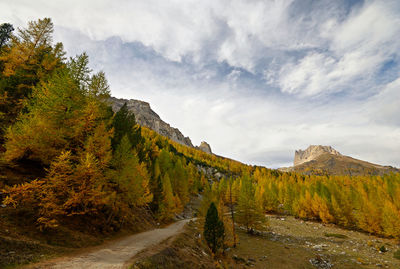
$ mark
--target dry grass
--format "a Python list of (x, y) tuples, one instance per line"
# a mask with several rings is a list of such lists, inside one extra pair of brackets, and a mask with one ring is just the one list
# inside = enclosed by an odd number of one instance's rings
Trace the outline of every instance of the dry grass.
[[(269, 216), (270, 227), (270, 231), (263, 236), (251, 236), (241, 231), (239, 234), (240, 243), (237, 248), (229, 251), (226, 260), (234, 268), (243, 268), (243, 266), (252, 266), (252, 268), (325, 268), (312, 265), (310, 261), (316, 264), (324, 262), (328, 262), (334, 266), (331, 268), (376, 268), (380, 267), (385, 268), (400, 268), (400, 262), (393, 257), (398, 249), (396, 240), (378, 238), (367, 234), (342, 229), (332, 225), (325, 225), (315, 222), (307, 222), (296, 219), (292, 217)], [(379, 247), (384, 245), (387, 252), (379, 252)]]
[(215, 268), (215, 264), (211, 255), (207, 247), (199, 237), (199, 231), (194, 223), (190, 223), (185, 227), (185, 231), (177, 236), (166, 240), (159, 245), (145, 250), (137, 255), (131, 262), (132, 264), (131, 269), (141, 269), (160, 268), (173, 269), (178, 268), (182, 269), (207, 268)]

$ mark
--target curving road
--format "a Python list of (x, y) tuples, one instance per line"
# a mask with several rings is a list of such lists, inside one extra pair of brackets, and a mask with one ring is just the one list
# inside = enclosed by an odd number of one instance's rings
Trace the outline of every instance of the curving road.
[(126, 268), (129, 260), (139, 252), (153, 245), (161, 242), (170, 237), (180, 233), (182, 231), (185, 224), (190, 221), (190, 219), (186, 219), (174, 223), (164, 228), (156, 229), (129, 236), (111, 244), (105, 245), (104, 248), (78, 256), (50, 262), (35, 268), (73, 269), (79, 269), (83, 268), (88, 269), (115, 269)]

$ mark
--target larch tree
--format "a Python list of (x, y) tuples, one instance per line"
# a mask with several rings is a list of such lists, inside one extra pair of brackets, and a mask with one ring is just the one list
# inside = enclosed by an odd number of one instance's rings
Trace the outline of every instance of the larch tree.
[(161, 219), (166, 220), (170, 220), (173, 216), (176, 210), (175, 200), (169, 175), (166, 173), (163, 177), (161, 182), (162, 182), (163, 193), (162, 191), (163, 198), (161, 203), (159, 206), (159, 214)]
[(238, 199), (238, 204), (236, 210), (237, 211), (236, 216), (237, 223), (241, 224), (245, 226), (248, 233), (252, 232), (256, 229), (264, 229), (266, 224), (266, 219), (264, 215), (260, 206), (256, 203), (255, 196), (255, 189), (253, 184), (249, 176), (245, 175), (241, 180), (241, 187)]
[(3, 133), (7, 127), (13, 124), (24, 106), (26, 100), (31, 93), (34, 86), (46, 81), (51, 77), (53, 73), (64, 65), (64, 53), (62, 43), (52, 44), (53, 24), (49, 18), (29, 22), (28, 27), (19, 29), (17, 35), (9, 35), (11, 28), (8, 24), (3, 24), (1, 28), (1, 38), (0, 42), (4, 43), (10, 38), (9, 47), (0, 53), (0, 124), (3, 128), (0, 131), (0, 140), (2, 137)]
[(237, 239), (235, 227), (235, 213), (234, 208), (237, 198), (234, 191), (234, 180), (233, 178), (229, 178), (227, 182), (227, 189), (225, 195), (225, 202), (228, 207), (230, 211), (231, 223), (232, 231), (233, 243), (233, 247), (236, 247)]

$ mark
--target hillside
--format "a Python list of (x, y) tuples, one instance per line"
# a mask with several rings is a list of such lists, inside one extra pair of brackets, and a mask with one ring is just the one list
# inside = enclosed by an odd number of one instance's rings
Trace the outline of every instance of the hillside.
[(399, 169), (389, 166), (384, 166), (353, 158), (352, 157), (343, 155), (336, 150), (329, 146), (323, 146), (319, 145), (317, 146), (313, 145), (304, 150), (299, 150), (295, 152), (294, 163), (294, 167), (280, 168), (281, 171), (288, 172), (292, 171), (308, 175), (312, 174), (317, 175), (347, 175), (351, 176), (366, 175), (381, 175), (393, 172), (395, 173), (400, 172)]
[[(167, 237), (183, 227), (176, 221), (195, 216), (194, 236), (184, 244), (188, 251), (202, 251), (200, 255), (190, 255), (198, 261), (206, 252), (207, 260), (198, 264), (221, 263), (225, 252), (237, 253), (234, 248), (242, 254), (254, 248), (262, 235), (272, 231), (263, 243), (267, 245), (289, 230), (292, 234), (282, 240), (285, 249), (290, 249), (290, 236), (301, 237), (299, 241), (306, 245), (319, 227), (333, 225), (365, 233), (366, 239), (393, 238), (389, 245), (379, 246), (379, 251), (395, 258), (400, 255), (400, 249), (392, 242), (400, 239), (400, 173), (385, 173), (393, 168), (376, 165), (344, 156), (329, 146), (312, 146), (304, 151), (296, 151), (295, 167), (286, 172), (246, 164), (213, 154), (209, 145), (205, 141), (197, 148), (178, 130), (162, 120), (147, 102), (112, 98), (105, 72), (92, 72), (86, 52), (66, 60), (62, 43), (52, 44), (53, 22), (48, 18), (30, 22), (26, 28), (19, 28), (0, 49), (0, 268), (12, 268), (63, 254), (78, 253), (78, 262), (73, 262), (70, 268), (80, 268), (79, 260), (88, 258), (91, 264), (101, 263), (107, 268), (118, 268), (139, 250), (159, 241), (156, 234), (163, 226), (180, 227)], [(123, 255), (118, 261), (102, 253), (111, 252), (101, 243), (122, 237), (120, 242), (126, 242), (126, 254), (116, 245), (112, 249), (116, 256)], [(283, 233), (276, 223), (282, 221), (268, 218), (270, 214), (292, 216)], [(174, 247), (165, 249), (167, 255), (178, 255), (184, 258), (186, 252)], [(245, 259), (232, 256), (236, 263), (254, 264), (252, 256)], [(283, 257), (275, 261), (282, 265), (293, 254), (284, 250)], [(97, 255), (89, 257), (86, 247), (99, 247)], [(295, 234), (305, 221), (318, 223), (307, 228)], [(301, 259), (302, 263), (312, 266), (320, 262)], [(319, 243), (321, 238), (314, 238), (313, 249)], [(164, 260), (155, 254), (153, 261)], [(131, 234), (152, 230), (133, 237)], [(358, 244), (351, 241), (346, 247)]]
[(134, 113), (137, 123), (143, 126), (145, 126), (157, 132), (158, 133), (186, 146), (193, 147), (193, 145), (189, 137), (185, 137), (180, 131), (179, 129), (171, 127), (170, 125), (162, 120), (157, 113), (152, 110), (149, 103), (143, 101), (132, 99), (129, 100), (125, 99), (120, 99), (113, 97), (109, 99), (112, 106), (114, 112), (117, 112), (126, 102), (128, 110)]
[[(183, 135), (179, 129), (171, 126), (160, 118), (160, 116), (156, 112), (152, 110), (149, 103), (143, 101), (132, 99), (125, 99), (110, 97), (109, 100), (111, 105), (114, 112), (116, 112), (126, 103), (128, 110), (134, 113), (137, 123), (142, 126), (149, 128), (154, 131), (161, 135), (166, 137), (176, 142), (189, 147), (194, 148), (190, 138)], [(195, 147), (195, 148), (207, 153), (212, 154), (211, 148), (209, 144), (203, 141), (202, 141), (200, 145)]]
[(375, 164), (360, 160), (347, 156), (339, 155), (335, 155), (328, 153), (324, 153), (315, 159), (301, 164), (293, 167), (293, 171), (305, 174), (318, 174), (341, 175), (348, 175), (352, 176), (357, 175), (381, 175), (392, 172), (399, 172), (399, 169), (389, 166), (383, 166)]

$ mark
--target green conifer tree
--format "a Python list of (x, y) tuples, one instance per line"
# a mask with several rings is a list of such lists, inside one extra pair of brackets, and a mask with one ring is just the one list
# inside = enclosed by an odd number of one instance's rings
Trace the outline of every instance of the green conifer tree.
[(219, 218), (217, 209), (214, 203), (212, 202), (207, 212), (204, 228), (204, 236), (206, 240), (208, 245), (214, 254), (215, 253), (216, 253), (218, 249), (222, 247), (224, 242), (224, 234), (225, 236), (224, 228), (224, 224)]

